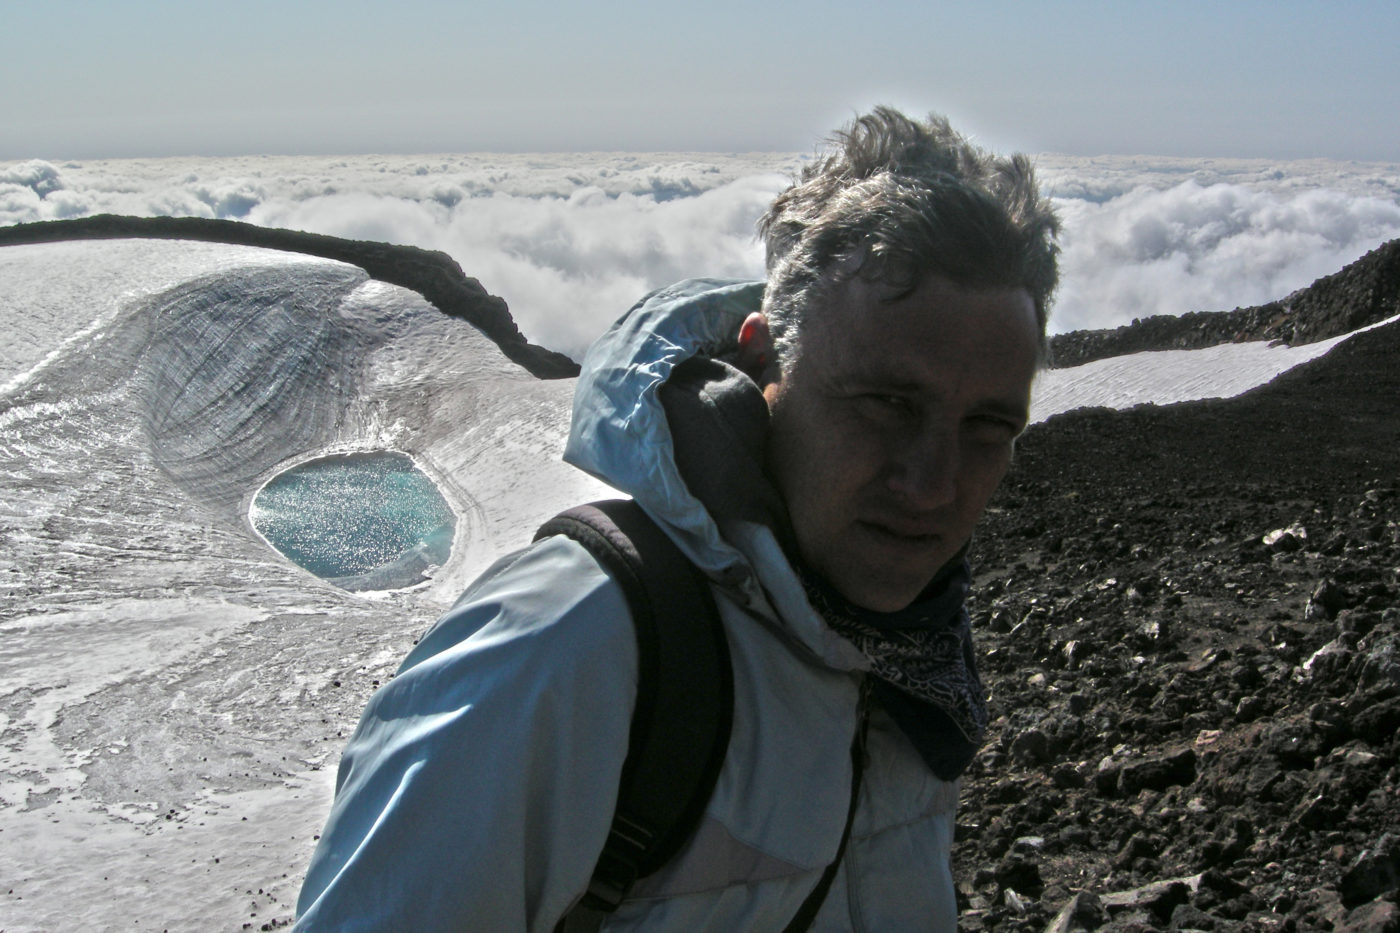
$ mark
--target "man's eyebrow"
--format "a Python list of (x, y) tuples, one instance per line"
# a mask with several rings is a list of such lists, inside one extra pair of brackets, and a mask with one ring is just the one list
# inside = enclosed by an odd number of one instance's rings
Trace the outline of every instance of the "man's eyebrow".
[[(863, 390), (875, 390), (916, 395), (923, 395), (929, 393), (929, 386), (920, 380), (907, 378), (898, 374), (875, 371), (856, 373), (832, 373), (831, 383), (840, 387)], [(1029, 418), (1029, 405), (1016, 398), (989, 398), (976, 403), (973, 407), (975, 411), (1004, 415), (1023, 420)]]
[(874, 370), (865, 370), (853, 372), (832, 372), (831, 382), (839, 386), (857, 389), (873, 389), (884, 391), (914, 394), (926, 392), (928, 387), (917, 380), (908, 378), (901, 375)]

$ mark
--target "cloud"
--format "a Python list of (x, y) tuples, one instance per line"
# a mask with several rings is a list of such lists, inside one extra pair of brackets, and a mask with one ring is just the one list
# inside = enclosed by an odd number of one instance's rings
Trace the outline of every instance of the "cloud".
[(348, 237), (406, 243), (447, 252), (491, 291), (506, 298), (522, 331), (531, 338), (577, 357), (600, 332), (644, 293), (682, 278), (699, 276), (762, 277), (762, 253), (753, 233), (757, 217), (785, 182), (781, 175), (747, 175), (692, 196), (657, 199), (654, 193), (612, 195), (594, 186), (579, 187), (567, 196), (532, 197), (504, 194), (465, 198), (447, 206), (437, 198), (410, 201), (364, 194), (335, 194), (298, 201), (259, 204), (247, 218), (259, 224), (290, 227)]
[[(759, 213), (805, 161), (794, 154), (568, 154), (144, 159), (0, 164), (0, 224), (104, 213), (220, 217), (443, 250), (506, 302), (529, 338), (577, 356), (596, 335), (647, 291), (690, 276), (761, 277), (763, 256), (752, 232)], [(1373, 162), (1037, 156), (1039, 177), (1064, 216), (1062, 282), (1051, 325), (1056, 330), (1115, 326), (1146, 315), (1233, 308), (1279, 298), (1346, 264), (1385, 240), (1400, 236), (1400, 166)]]
[(31, 222), (47, 219), (43, 214), (41, 198), (29, 187), (12, 183), (0, 182), (0, 221), (7, 224)]
[(1335, 270), (1389, 239), (1400, 236), (1400, 203), (1371, 196), (1357, 196), (1331, 188), (1297, 189), (1221, 183), (1203, 185), (1192, 179), (1161, 189), (1140, 186), (1103, 200), (1056, 199), (1064, 221), (1062, 279), (1052, 325), (1056, 331), (1117, 326), (1146, 315), (1221, 310), (1259, 304), (1281, 297)]
[(61, 190), (65, 187), (58, 169), (48, 162), (36, 159), (14, 164), (7, 167), (0, 167), (0, 186), (11, 185), (29, 188), (38, 198), (43, 199), (53, 192)]

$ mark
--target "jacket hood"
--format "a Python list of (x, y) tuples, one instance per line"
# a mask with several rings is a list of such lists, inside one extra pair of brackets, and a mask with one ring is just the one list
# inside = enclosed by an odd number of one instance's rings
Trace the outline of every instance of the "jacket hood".
[[(737, 334), (744, 319), (762, 306), (763, 282), (692, 278), (646, 296), (594, 343), (584, 358), (575, 393), (570, 434), (563, 459), (634, 498), (704, 573), (746, 606), (775, 622), (828, 664), (843, 668), (866, 668), (867, 662), (853, 646), (830, 630), (811, 607), (800, 580), (780, 545), (781, 503), (762, 476), (761, 461), (767, 410), (757, 387), (744, 374), (719, 361), (737, 348)], [(749, 496), (716, 494), (726, 486), (752, 490)]]
[(697, 356), (718, 357), (735, 348), (738, 330), (745, 317), (761, 306), (763, 282), (695, 278), (651, 293), (634, 306), (590, 347), (583, 361), (574, 396), (570, 433), (563, 459), (633, 497), (656, 520), (669, 530), (690, 559), (709, 575), (723, 580), (744, 557), (723, 539), (713, 519), (684, 481), (676, 462), (675, 443), (659, 391), (680, 364)]

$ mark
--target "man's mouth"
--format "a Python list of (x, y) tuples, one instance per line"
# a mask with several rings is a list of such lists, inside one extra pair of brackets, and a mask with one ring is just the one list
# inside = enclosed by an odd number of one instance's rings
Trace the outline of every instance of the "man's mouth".
[(927, 547), (937, 544), (942, 537), (936, 532), (922, 526), (900, 525), (878, 521), (858, 520), (857, 523), (878, 540), (883, 540), (904, 547)]

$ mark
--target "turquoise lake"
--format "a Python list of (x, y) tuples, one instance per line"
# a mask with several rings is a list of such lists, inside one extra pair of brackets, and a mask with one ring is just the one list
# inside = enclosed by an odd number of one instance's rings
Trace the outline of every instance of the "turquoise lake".
[(427, 571), (446, 562), (450, 554), (456, 517), (431, 479), (418, 469), (410, 457), (398, 452), (382, 451), (325, 457), (299, 464), (274, 477), (255, 495), (249, 515), (254, 527), (279, 552), (307, 571), (350, 590), (398, 589), (427, 580)]

